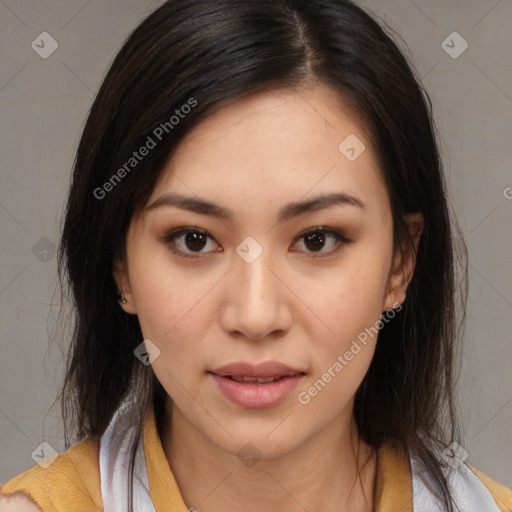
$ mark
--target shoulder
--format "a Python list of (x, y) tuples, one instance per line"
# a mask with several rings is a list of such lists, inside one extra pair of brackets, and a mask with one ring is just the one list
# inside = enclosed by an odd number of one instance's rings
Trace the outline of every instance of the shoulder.
[(13, 510), (21, 512), (68, 512), (71, 508), (77, 512), (84, 512), (101, 511), (102, 507), (98, 457), (99, 451), (98, 443), (92, 439), (87, 439), (76, 444), (60, 455), (49, 461), (49, 466), (37, 465), (12, 479), (0, 488), (0, 493), (3, 498), (1, 512), (9, 512)]
[[(461, 463), (451, 464), (443, 468), (455, 504), (465, 510), (477, 510), (481, 512), (512, 512), (512, 490), (500, 484), (479, 471), (466, 461), (461, 461)], [(440, 489), (436, 481), (421, 459), (415, 456), (410, 457), (413, 483), (414, 505), (421, 505), (424, 509), (428, 505), (434, 510), (439, 510), (438, 500), (433, 497), (440, 494)]]
[(3, 497), (0, 501), (0, 512), (42, 512), (40, 508), (29, 498), (24, 494), (20, 493)]
[(506, 512), (512, 511), (512, 489), (508, 488), (492, 479), (472, 466), (468, 465), (469, 468), (484, 485), (490, 493), (501, 511)]

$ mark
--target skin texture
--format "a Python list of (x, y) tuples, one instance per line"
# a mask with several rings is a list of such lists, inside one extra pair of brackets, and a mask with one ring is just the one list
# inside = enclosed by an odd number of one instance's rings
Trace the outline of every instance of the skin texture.
[(20, 493), (9, 496), (0, 498), (0, 512), (42, 512), (33, 501), (27, 496)]
[[(115, 265), (115, 278), (128, 303), (120, 305), (127, 312), (138, 316), (145, 339), (151, 339), (161, 352), (151, 366), (168, 394), (167, 425), (161, 441), (187, 506), (206, 512), (243, 508), (248, 511), (315, 510), (372, 510), (375, 458), (368, 446), (358, 439), (353, 414), (353, 398), (371, 362), (376, 342), (376, 336), (305, 406), (297, 401), (298, 393), (311, 387), (350, 347), (359, 334), (376, 323), (383, 312), (403, 302), (415, 265), (414, 251), (393, 254), (391, 209), (370, 142), (357, 118), (331, 88), (316, 86), (305, 89), (262, 93), (232, 103), (207, 118), (183, 140), (150, 197), (148, 206), (168, 191), (202, 198), (234, 211), (232, 222), (167, 206), (149, 209), (132, 220), (127, 239), (127, 259)], [(264, 409), (241, 408), (225, 398), (208, 371), (235, 361), (264, 362), (274, 359), (306, 373), (299, 386), (278, 405)], [(361, 199), (366, 208), (340, 204), (278, 222), (277, 210), (292, 201), (303, 201), (332, 192), (344, 192)], [(180, 258), (161, 239), (173, 229), (185, 226), (205, 230), (210, 238), (199, 249), (181, 236), (174, 240), (176, 248), (196, 258)], [(324, 243), (308, 244), (302, 233), (322, 226), (341, 231), (351, 242), (343, 245), (327, 234)], [(355, 134), (367, 148), (355, 161), (350, 161), (337, 148), (348, 135)], [(250, 235), (264, 250), (252, 263), (246, 262), (235, 250)], [(261, 457), (251, 468), (243, 465), (236, 453), (249, 442)], [(408, 218), (416, 249), (424, 226), (420, 213)], [(355, 454), (359, 456), (361, 486), (357, 478)]]

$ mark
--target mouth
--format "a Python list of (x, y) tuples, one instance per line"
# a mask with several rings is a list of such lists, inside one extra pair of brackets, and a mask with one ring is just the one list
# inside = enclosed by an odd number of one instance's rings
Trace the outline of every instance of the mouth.
[(215, 369), (208, 372), (223, 377), (227, 377), (240, 382), (259, 382), (264, 383), (290, 376), (294, 376), (306, 373), (299, 369), (291, 367), (283, 363), (275, 361), (268, 361), (260, 363), (253, 363), (241, 361), (239, 362), (231, 363)]
[(286, 398), (289, 394), (299, 383), (306, 373), (278, 362), (273, 361), (257, 364), (242, 362), (227, 365), (208, 372), (217, 383), (218, 387), (224, 396), (233, 403), (239, 406), (249, 408), (269, 408), (277, 405)]
[(264, 384), (266, 384), (279, 381), (285, 378), (289, 377), (293, 377), (296, 375), (286, 375), (266, 377), (244, 376), (233, 375), (223, 376), (223, 377), (227, 378), (239, 383)]

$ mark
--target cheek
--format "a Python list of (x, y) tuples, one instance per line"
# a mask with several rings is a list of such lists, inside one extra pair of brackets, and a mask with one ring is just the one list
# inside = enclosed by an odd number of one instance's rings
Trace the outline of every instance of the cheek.
[(310, 348), (313, 365), (311, 377), (302, 389), (303, 393), (298, 402), (304, 405), (310, 403), (314, 407), (323, 408), (331, 404), (339, 408), (344, 407), (356, 391), (368, 370), (374, 353), (379, 331), (382, 326), (381, 317), (387, 274), (387, 256), (384, 251), (376, 251), (375, 246), (361, 247), (347, 255), (341, 266), (323, 280), (311, 280), (304, 289), (305, 294), (307, 289), (315, 312), (321, 321), (311, 323), (315, 332), (310, 336), (316, 343)]
[(132, 261), (131, 270), (131, 286), (134, 297), (138, 317), (144, 336), (158, 340), (165, 344), (176, 336), (181, 330), (193, 328), (197, 323), (197, 316), (201, 314), (201, 300), (214, 284), (201, 270), (179, 269), (173, 261), (173, 257), (165, 247), (159, 247), (154, 244), (145, 249), (141, 248)]
[(176, 402), (185, 406), (192, 395), (199, 400), (198, 379), (191, 379), (192, 370), (201, 372), (204, 362), (203, 347), (201, 340), (205, 339), (207, 329), (213, 321), (212, 310), (208, 308), (209, 299), (208, 292), (215, 285), (197, 273), (172, 270), (168, 264), (154, 265), (146, 272), (144, 279), (138, 282), (133, 289), (137, 304), (137, 313), (144, 339), (150, 339), (159, 349), (158, 357), (152, 362), (153, 370), (157, 378), (167, 392)]
[(196, 386), (197, 382), (191, 379), (191, 367), (196, 364), (196, 370), (201, 370), (199, 364), (203, 362), (199, 356), (201, 350), (199, 341), (204, 337), (204, 330), (209, 321), (207, 312), (202, 307), (205, 303), (200, 301), (206, 292), (207, 284), (200, 280), (193, 284), (190, 279), (179, 278), (179, 273), (159, 272), (154, 267), (143, 282), (134, 292), (137, 298), (137, 309), (139, 321), (144, 338), (152, 341), (159, 348), (159, 355), (151, 364), (157, 378), (169, 395), (185, 406), (191, 395), (199, 395)]
[(339, 269), (334, 270), (324, 278), (312, 280), (303, 288), (303, 293), (310, 297), (310, 304), (320, 320), (317, 334), (321, 334), (318, 339), (323, 340), (322, 344), (327, 353), (336, 350), (348, 350), (350, 343), (378, 321), (383, 311), (383, 301), (387, 277), (386, 268), (387, 262), (369, 252), (360, 251), (354, 252)]
[(344, 292), (334, 289), (323, 295), (323, 302), (320, 306), (323, 323), (313, 335), (314, 343), (310, 348), (310, 355), (312, 363), (311, 374), (297, 396), (298, 402), (310, 411), (333, 420), (350, 402), (364, 378), (372, 361), (378, 336), (381, 314), (380, 301), (375, 298), (374, 279), (358, 280), (353, 275), (345, 280), (340, 278), (339, 283), (347, 285)]

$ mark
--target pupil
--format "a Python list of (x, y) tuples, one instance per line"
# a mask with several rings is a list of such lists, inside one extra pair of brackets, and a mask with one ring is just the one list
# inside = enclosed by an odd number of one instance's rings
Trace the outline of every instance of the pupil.
[[(205, 243), (205, 235), (201, 233), (188, 233), (186, 236), (186, 243), (188, 248), (192, 250), (195, 249), (199, 249), (199, 250), (203, 248)], [(192, 246), (189, 245), (190, 242)], [(203, 244), (203, 246), (199, 245)], [(202, 236), (202, 241), (201, 239)]]
[[(204, 248), (205, 242), (205, 235), (201, 233), (188, 233), (186, 236), (186, 244), (189, 249), (194, 250), (200, 250)], [(306, 237), (306, 244), (310, 250), (316, 250), (321, 249), (325, 241), (324, 235), (320, 232), (316, 232), (307, 236)]]
[[(319, 232), (316, 232), (306, 237), (306, 245), (307, 245), (309, 249), (321, 249), (321, 247), (325, 242), (325, 238), (323, 234), (319, 234)], [(313, 245), (318, 244), (320, 244), (320, 248), (319, 246), (309, 247), (308, 243), (313, 241)]]

